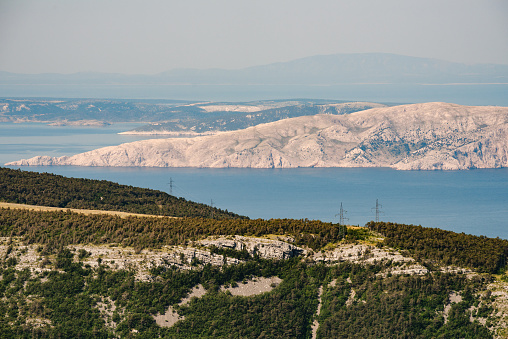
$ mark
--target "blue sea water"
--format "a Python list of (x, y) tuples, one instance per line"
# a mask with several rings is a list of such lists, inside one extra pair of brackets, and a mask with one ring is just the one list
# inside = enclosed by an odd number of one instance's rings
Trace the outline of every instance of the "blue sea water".
[(116, 145), (123, 143), (146, 139), (146, 137), (130, 135), (121, 135), (117, 133), (133, 129), (144, 124), (124, 123), (111, 125), (103, 127), (67, 126), (51, 126), (41, 123), (18, 123), (4, 122), (0, 124), (0, 165), (10, 161), (29, 158), (39, 155), (58, 156), (67, 155), (71, 155), (95, 149), (101, 147)]
[[(340, 203), (345, 208), (349, 224), (362, 225), (375, 218), (374, 208), (377, 198), (381, 206), (380, 220), (434, 227), (471, 234), (508, 239), (508, 169), (475, 170), (467, 171), (398, 171), (381, 168), (369, 168), (247, 169), (151, 168), (122, 168), (54, 166), (50, 167), (24, 167), (23, 170), (54, 173), (66, 176), (109, 180), (130, 185), (161, 190), (170, 193), (169, 181), (173, 181), (173, 194), (191, 200), (209, 204), (253, 218), (304, 218), (338, 222)], [(38, 124), (4, 124), (0, 125), (0, 163), (38, 155), (70, 155), (104, 146), (137, 140), (141, 138), (115, 134), (134, 127), (130, 125), (115, 125), (102, 128), (80, 127), (55, 127)]]

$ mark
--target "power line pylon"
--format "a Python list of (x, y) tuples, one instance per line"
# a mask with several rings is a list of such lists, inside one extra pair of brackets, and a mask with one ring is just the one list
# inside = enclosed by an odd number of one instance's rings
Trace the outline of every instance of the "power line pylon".
[(169, 194), (172, 195), (173, 184), (174, 182), (171, 176), (170, 179), (170, 180), (168, 184), (169, 184), (170, 190)]
[(345, 217), (345, 213), (347, 213), (347, 211), (343, 209), (343, 206), (341, 201), (340, 210), (339, 214), (334, 215), (337, 216), (335, 217), (339, 216), (339, 225), (344, 225), (344, 223), (347, 219), (348, 220), (350, 219)]
[[(342, 226), (342, 228), (339, 228), (339, 236), (341, 232), (342, 234), (342, 236), (345, 237), (345, 227), (346, 229), (345, 222), (347, 220), (349, 220), (349, 218), (346, 218), (345, 215), (347, 212), (347, 211), (343, 209), (343, 207), (342, 202), (341, 202), (339, 214), (334, 215), (336, 216), (339, 215), (339, 227)], [(341, 231), (342, 229), (342, 233)]]
[[(375, 222), (378, 223), (379, 223), (379, 217), (380, 213), (384, 213), (380, 210), (382, 207), (381, 203), (380, 205), (377, 198), (376, 201), (376, 206), (371, 209), (375, 210)], [(377, 225), (379, 231), (379, 224), (378, 226)]]

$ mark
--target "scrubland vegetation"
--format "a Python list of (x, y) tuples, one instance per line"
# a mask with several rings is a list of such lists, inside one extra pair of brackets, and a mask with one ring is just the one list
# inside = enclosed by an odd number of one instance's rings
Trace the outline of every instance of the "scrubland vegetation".
[[(87, 215), (65, 211), (37, 211), (0, 208), (0, 338), (313, 338), (312, 323), (317, 320), (316, 338), (502, 338), (506, 333), (508, 312), (502, 309), (502, 298), (508, 297), (508, 285), (505, 272), (508, 252), (508, 241), (468, 235), (417, 226), (372, 222), (363, 227), (348, 227), (312, 220), (249, 220), (228, 212), (217, 213), (217, 219), (202, 217), (211, 211), (208, 207), (190, 203), (159, 193), (109, 183), (16, 171), (1, 170), (2, 200), (67, 207), (139, 209), (155, 215), (161, 198), (176, 205), (163, 211), (181, 211), (182, 218), (154, 217), (121, 217), (102, 214)], [(150, 265), (148, 277), (141, 279), (134, 268), (125, 265), (118, 269), (112, 261), (103, 261), (100, 255), (90, 262), (91, 254), (78, 246), (85, 245), (108, 248), (114, 245), (129, 248), (142, 257), (145, 250), (168, 251), (175, 246), (191, 249), (202, 239), (220, 235), (226, 238), (237, 235), (280, 239), (306, 251), (285, 260), (268, 259), (231, 248), (212, 246), (206, 249), (212, 254), (236, 259), (237, 264), (214, 265), (192, 261), (184, 269), (172, 264)], [(239, 286), (256, 277), (278, 277), (282, 281), (269, 292), (248, 296), (235, 296), (223, 288)], [(346, 254), (336, 261), (317, 261), (317, 255), (324, 257), (353, 244), (360, 244), (366, 251), (350, 257)], [(104, 203), (98, 198), (87, 206), (88, 199), (104, 189), (125, 194), (125, 203)], [(154, 319), (170, 309), (176, 311), (181, 318), (170, 326), (163, 326)], [(181, 303), (198, 284), (206, 288), (206, 295)], [(33, 247), (37, 257), (32, 266), (22, 265), (20, 258)], [(400, 255), (374, 257), (378, 250), (403, 254), (404, 260), (395, 261)], [(407, 263), (417, 264), (426, 269), (413, 271), (404, 268)], [(76, 200), (64, 201), (65, 194), (73, 196)]]
[(419, 226), (390, 223), (375, 223), (371, 222), (366, 225), (371, 229), (379, 232), (385, 237), (382, 245), (407, 250), (416, 258), (430, 263), (438, 263), (446, 265), (454, 265), (471, 268), (483, 273), (498, 273), (504, 270), (507, 262), (508, 254), (508, 240), (497, 238), (488, 238), (484, 236), (477, 236), (443, 230), (436, 228), (426, 228)]

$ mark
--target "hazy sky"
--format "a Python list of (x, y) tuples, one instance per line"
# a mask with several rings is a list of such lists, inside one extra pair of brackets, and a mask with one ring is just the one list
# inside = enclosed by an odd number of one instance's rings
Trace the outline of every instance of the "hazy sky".
[(368, 52), (384, 52), (470, 63), (508, 63), (508, 0), (257, 0), (21, 0), (0, 0), (0, 70), (24, 73), (42, 73), (46, 72), (69, 73), (85, 71), (152, 74), (176, 68), (241, 68), (323, 54)]

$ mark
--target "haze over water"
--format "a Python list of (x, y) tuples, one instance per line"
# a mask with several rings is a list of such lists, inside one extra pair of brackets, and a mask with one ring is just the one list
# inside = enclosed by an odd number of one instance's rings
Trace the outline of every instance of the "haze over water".
[(253, 101), (261, 99), (269, 100), (295, 98), (308, 98), (333, 100), (364, 101), (390, 103), (416, 103), (440, 101), (465, 105), (479, 105), (508, 106), (508, 84), (469, 84), (453, 85), (443, 84), (435, 85), (413, 84), (353, 84), (317, 86), (313, 85), (173, 85), (90, 85), (80, 84), (63, 86), (59, 85), (30, 85), (16, 86), (0, 84), (0, 93), (5, 97), (93, 98), (154, 99), (172, 99), (206, 101)]

